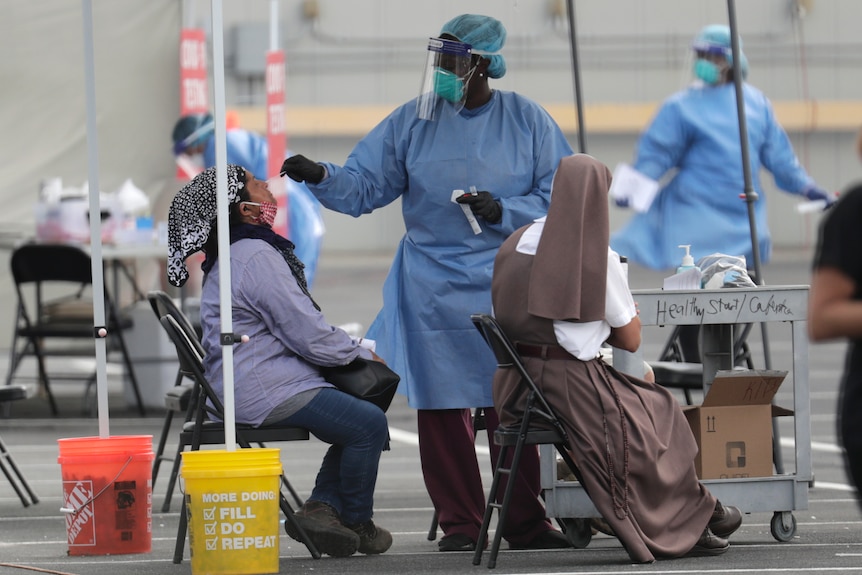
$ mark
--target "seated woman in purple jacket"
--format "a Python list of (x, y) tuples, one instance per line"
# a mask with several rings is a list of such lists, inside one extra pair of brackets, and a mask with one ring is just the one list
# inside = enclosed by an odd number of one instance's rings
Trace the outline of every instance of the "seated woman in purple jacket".
[[(236, 422), (257, 426), (279, 424), (304, 428), (329, 445), (310, 497), (296, 513), (296, 518), (321, 552), (340, 558), (354, 553), (379, 554), (391, 547), (392, 535), (372, 522), (374, 492), (380, 456), (388, 441), (387, 417), (377, 406), (342, 392), (321, 377), (320, 366), (346, 365), (358, 357), (383, 361), (369, 350), (360, 347), (345, 331), (329, 325), (308, 291), (301, 262), (294, 256), (292, 243), (271, 230), (278, 205), (266, 184), (238, 165), (228, 165), (228, 181), (232, 318), (235, 331), (249, 336), (249, 341), (234, 348)], [(189, 276), (184, 263), (186, 257), (202, 248), (206, 254), (201, 304), (205, 373), (215, 391), (223, 394), (218, 252), (216, 227), (216, 168), (204, 170), (176, 194), (170, 209), (168, 280), (180, 287)], [(287, 521), (285, 527), (290, 537), (299, 540), (299, 535)]]

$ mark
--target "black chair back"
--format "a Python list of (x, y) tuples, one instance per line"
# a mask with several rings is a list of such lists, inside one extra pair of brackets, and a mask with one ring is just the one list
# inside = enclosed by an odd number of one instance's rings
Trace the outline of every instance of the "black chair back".
[(532, 395), (532, 415), (537, 416), (549, 423), (564, 441), (568, 445), (568, 436), (566, 432), (553, 409), (547, 401), (543, 394), (527, 371), (514, 345), (503, 331), (496, 319), (487, 314), (473, 314), (470, 319), (486, 341), (493, 352), (497, 361), (498, 368), (513, 368), (517, 370), (523, 383), (528, 387)]
[[(47, 319), (54, 323), (71, 324), (75, 323), (92, 325), (92, 313), (77, 317), (65, 316), (50, 319), (47, 314), (49, 305), (56, 302), (67, 302), (77, 299), (86, 303), (91, 303), (90, 296), (84, 292), (92, 288), (92, 261), (90, 255), (79, 246), (59, 244), (41, 244), (31, 243), (20, 246), (14, 250), (10, 259), (10, 267), (19, 303), (19, 312), (27, 325), (35, 325)], [(106, 286), (103, 283), (103, 296), (105, 304), (107, 325), (114, 330), (131, 328), (132, 324), (128, 318), (122, 317)], [(28, 310), (23, 287), (32, 284), (35, 291), (35, 309)], [(56, 291), (62, 293), (48, 301), (44, 300), (45, 288), (49, 285), (57, 286)], [(59, 287), (63, 283), (79, 286), (73, 291)], [(58, 335), (55, 331), (51, 335)]]
[(174, 318), (180, 328), (187, 337), (200, 356), (204, 357), (204, 351), (199, 339), (199, 335), (194, 328), (192, 323), (189, 319), (175, 303), (173, 299), (165, 292), (160, 290), (153, 290), (148, 292), (147, 297), (150, 304), (156, 316), (160, 319), (162, 316), (169, 315)]
[(26, 244), (19, 247), (13, 252), (10, 262), (12, 275), (16, 284), (24, 284), (34, 282), (59, 281), (75, 282), (86, 285), (92, 283), (91, 257), (80, 248), (72, 245), (52, 244)]
[(195, 339), (183, 330), (175, 317), (169, 314), (161, 317), (160, 321), (176, 349), (181, 370), (192, 377), (198, 389), (199, 395), (197, 399), (199, 403), (197, 410), (197, 424), (201, 423), (206, 415), (211, 415), (218, 419), (223, 419), (224, 415), (223, 404), (211, 386), (204, 373), (203, 360), (203, 354), (198, 350), (199, 344), (195, 346)]

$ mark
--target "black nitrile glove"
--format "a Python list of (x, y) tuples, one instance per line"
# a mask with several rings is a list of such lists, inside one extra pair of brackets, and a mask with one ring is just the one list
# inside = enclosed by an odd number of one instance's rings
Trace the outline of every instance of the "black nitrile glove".
[(468, 204), (474, 214), (481, 217), (490, 223), (498, 223), (502, 218), (502, 209), (500, 203), (493, 198), (489, 191), (479, 191), (475, 193), (467, 193), (457, 198), (456, 201), (461, 204)]
[(313, 184), (317, 184), (324, 178), (325, 170), (323, 166), (301, 155), (294, 155), (284, 161), (280, 170), (280, 175), (289, 177), (293, 180), (299, 182), (307, 182)]

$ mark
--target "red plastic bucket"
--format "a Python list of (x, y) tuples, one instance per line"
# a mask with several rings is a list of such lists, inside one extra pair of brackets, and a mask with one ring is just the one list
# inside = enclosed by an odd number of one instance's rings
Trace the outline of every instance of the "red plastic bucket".
[(152, 449), (152, 435), (140, 436), (126, 436), (70, 438), (58, 440), (63, 489), (63, 497), (69, 555), (104, 555), (146, 553), (152, 550), (152, 489), (151, 472), (154, 455)]

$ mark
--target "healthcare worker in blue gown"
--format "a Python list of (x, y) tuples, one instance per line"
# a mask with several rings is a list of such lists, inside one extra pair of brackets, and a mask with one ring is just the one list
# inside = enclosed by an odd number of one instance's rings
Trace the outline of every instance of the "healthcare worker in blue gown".
[[(686, 89), (671, 96), (663, 103), (653, 121), (639, 139), (634, 167), (640, 173), (659, 182), (673, 169), (678, 170), (660, 190), (647, 212), (635, 214), (623, 228), (611, 236), (611, 248), (631, 261), (659, 271), (679, 266), (683, 253), (679, 245), (690, 245), (694, 260), (716, 252), (745, 257), (749, 267), (754, 264), (747, 203), (739, 196), (745, 192), (729, 27), (722, 25), (711, 25), (702, 29), (693, 42), (695, 82)], [(749, 84), (743, 83), (752, 184), (758, 196), (754, 206), (761, 262), (768, 262), (771, 254), (771, 240), (767, 222), (767, 199), (759, 178), (762, 167), (772, 173), (777, 187), (787, 192), (831, 204), (836, 197), (819, 188), (798, 161), (786, 134), (775, 118), (771, 104), (763, 93)], [(747, 76), (748, 62), (742, 53), (740, 63), (743, 79)], [(625, 200), (617, 203), (625, 208)]]
[[(366, 336), (377, 341), (377, 351), (402, 378), (401, 389), (418, 413), (420, 454), (425, 482), (444, 534), (438, 544), (441, 551), (473, 550), (480, 529), (485, 500), (475, 449), (469, 408), (485, 408), (489, 438), (499, 422), (493, 406), (491, 385), (496, 364), (492, 353), (471, 322), (470, 314), (491, 312), (490, 286), (495, 255), (503, 241), (515, 230), (545, 214), (548, 208), (552, 179), (560, 158), (573, 153), (559, 127), (540, 106), (518, 94), (490, 89), (487, 78), (501, 78), (507, 69), (499, 52), (507, 38), (504, 26), (492, 17), (466, 14), (456, 17), (443, 26), (440, 37), (429, 39), (425, 81), (420, 96), (396, 109), (356, 145), (343, 167), (296, 156), (285, 161), (282, 172), (298, 181), (304, 181), (325, 207), (357, 217), (401, 198), (406, 229), (383, 289), (383, 307)], [(570, 546), (545, 518), (539, 495), (538, 459), (534, 450), (520, 467), (529, 470), (517, 478), (519, 483), (504, 536), (514, 548), (545, 548)], [(474, 232), (461, 206), (475, 217), (478, 233)]]
[[(323, 226), (319, 203), (303, 184), (285, 180), (285, 189), (288, 207), (287, 236), (295, 245), (295, 254), (305, 266), (304, 271), (308, 287), (313, 286), (322, 240)], [(175, 124), (172, 134), (174, 154), (178, 164), (186, 173), (189, 180), (201, 171), (215, 165), (215, 154), (214, 121), (210, 113), (184, 115)], [(257, 178), (264, 181), (268, 180), (268, 144), (266, 138), (256, 133), (232, 126), (226, 132), (227, 163), (245, 166)]]

